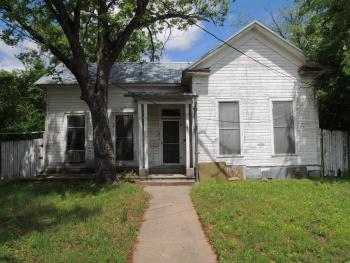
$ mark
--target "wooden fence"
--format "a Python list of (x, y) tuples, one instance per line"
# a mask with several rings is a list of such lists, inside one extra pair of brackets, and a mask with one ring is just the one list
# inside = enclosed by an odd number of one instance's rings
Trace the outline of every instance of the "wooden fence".
[(350, 136), (349, 132), (335, 131), (325, 130), (321, 130), (321, 149), (322, 153), (321, 157), (323, 172), (324, 176), (344, 176), (349, 175), (350, 159)]
[[(34, 176), (42, 172), (44, 168), (43, 143), (43, 139), (29, 139), (31, 140), (8, 141), (0, 142), (0, 174), (2, 178), (25, 177), (29, 177)], [(349, 175), (350, 161), (350, 133), (348, 132), (324, 130), (321, 130), (321, 163), (324, 176), (342, 176)]]
[(0, 174), (2, 178), (25, 177), (32, 177), (43, 171), (43, 139), (32, 139), (30, 140), (26, 140), (10, 141), (0, 142)]

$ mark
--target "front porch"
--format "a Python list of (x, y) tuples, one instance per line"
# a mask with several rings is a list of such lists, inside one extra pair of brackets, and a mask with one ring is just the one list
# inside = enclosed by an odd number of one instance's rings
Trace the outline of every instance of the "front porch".
[(194, 178), (195, 158), (195, 154), (194, 107), (194, 98), (192, 94), (161, 94), (133, 93), (126, 95), (133, 97), (137, 103), (137, 121), (138, 131), (136, 140), (138, 140), (138, 164), (139, 176), (144, 178), (150, 175), (160, 175), (183, 174), (190, 178)]

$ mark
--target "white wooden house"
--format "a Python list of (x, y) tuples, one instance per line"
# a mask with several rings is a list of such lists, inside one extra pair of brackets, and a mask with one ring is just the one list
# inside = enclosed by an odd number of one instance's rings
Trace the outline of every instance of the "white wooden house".
[[(131, 63), (115, 64), (112, 71), (108, 96), (108, 108), (116, 155), (116, 161), (119, 167), (125, 169), (137, 168), (141, 175), (159, 173), (185, 173), (190, 176), (194, 175), (196, 165), (203, 163), (214, 163), (223, 162), (233, 170), (238, 167), (243, 170), (246, 178), (277, 177), (288, 177), (293, 169), (298, 168), (304, 173), (320, 169), (319, 129), (318, 118), (313, 89), (309, 84), (313, 76), (302, 71), (306, 61), (302, 51), (277, 35), (259, 22), (253, 22), (226, 41), (230, 46), (223, 44), (208, 53), (194, 63)], [(47, 107), (45, 137), (45, 165), (47, 170), (58, 170), (66, 168), (93, 168), (92, 128), (90, 114), (86, 104), (80, 98), (80, 91), (75, 78), (64, 68), (59, 75), (47, 75), (38, 80), (36, 84), (47, 90)]]

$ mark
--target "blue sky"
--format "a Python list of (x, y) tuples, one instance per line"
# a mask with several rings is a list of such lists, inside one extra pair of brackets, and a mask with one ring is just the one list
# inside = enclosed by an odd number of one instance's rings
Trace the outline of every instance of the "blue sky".
[[(236, 0), (231, 6), (228, 16), (224, 25), (219, 27), (209, 23), (203, 23), (202, 25), (211, 32), (215, 34), (222, 39), (227, 39), (247, 23), (253, 20), (258, 20), (267, 25), (271, 22), (269, 11), (276, 12), (281, 8), (293, 0)], [(195, 61), (210, 50), (220, 44), (220, 43), (211, 36), (207, 34), (197, 27), (192, 27), (187, 32), (183, 32), (176, 30), (174, 31), (170, 40), (167, 44), (162, 61)], [(15, 57), (23, 48), (29, 48), (35, 47), (35, 44), (28, 41), (24, 43), (22, 48), (12, 48), (7, 46), (2, 42), (0, 40), (0, 69), (10, 70), (24, 67), (21, 64)]]
[[(236, 0), (236, 2), (232, 4), (224, 26), (215, 26), (214, 24), (204, 23), (205, 28), (220, 38), (226, 40), (246, 24), (254, 20), (258, 20), (268, 26), (271, 22), (271, 18), (269, 12), (275, 13), (281, 8), (291, 3), (291, 0)], [(187, 34), (179, 32), (180, 37), (173, 37), (175, 38), (165, 53), (165, 60), (174, 61), (195, 61), (203, 55), (220, 44), (218, 41), (211, 36), (197, 28), (191, 28)], [(192, 42), (186, 45), (187, 49), (177, 49), (176, 41), (179, 47), (182, 42), (188, 42)], [(196, 38), (193, 37), (194, 34)]]

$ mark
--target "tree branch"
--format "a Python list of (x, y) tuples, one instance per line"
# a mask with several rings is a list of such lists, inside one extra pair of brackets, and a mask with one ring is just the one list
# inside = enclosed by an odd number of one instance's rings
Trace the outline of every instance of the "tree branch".
[(286, 39), (286, 37), (282, 30), (282, 29), (276, 20), (274, 15), (273, 14), (271, 10), (269, 13), (272, 19), (272, 21), (274, 25), (275, 29), (280, 36)]
[(79, 0), (74, 10), (75, 18), (74, 16), (74, 21), (71, 19), (62, 1), (63, 0), (45, 0), (46, 4), (52, 12), (54, 16), (59, 23), (66, 36), (72, 50), (75, 61), (78, 65), (86, 64), (86, 62), (83, 50), (79, 41), (80, 18), (81, 6), (81, 1)]
[(155, 47), (153, 37), (152, 32), (149, 26), (146, 27), (149, 33), (149, 35), (151, 43), (152, 50), (151, 57), (151, 61), (154, 62), (155, 54)]
[[(15, 20), (24, 30), (28, 32), (32, 39), (48, 48), (53, 55), (54, 55), (60, 60), (68, 67), (71, 67), (72, 63), (72, 59), (63, 54), (63, 53), (48, 40), (30, 26), (23, 20), (18, 17), (19, 18)], [(8, 12), (14, 12), (14, 10), (9, 6), (5, 6), (4, 9)]]
[[(74, 17), (73, 22), (74, 28), (76, 32), (79, 32), (80, 28), (80, 21), (82, 5), (82, 0), (77, 0), (76, 7), (75, 5), (74, 12)], [(78, 37), (79, 39), (79, 35), (78, 33)]]
[(123, 48), (127, 42), (131, 34), (133, 33), (135, 29), (137, 29), (141, 27), (141, 22), (142, 18), (146, 11), (149, 0), (137, 0), (137, 4), (134, 17), (131, 19), (129, 23), (122, 32), (119, 33), (117, 38), (113, 41), (111, 41), (111, 45), (112, 47), (110, 51), (109, 57), (108, 59), (110, 64), (111, 64), (116, 60)]

